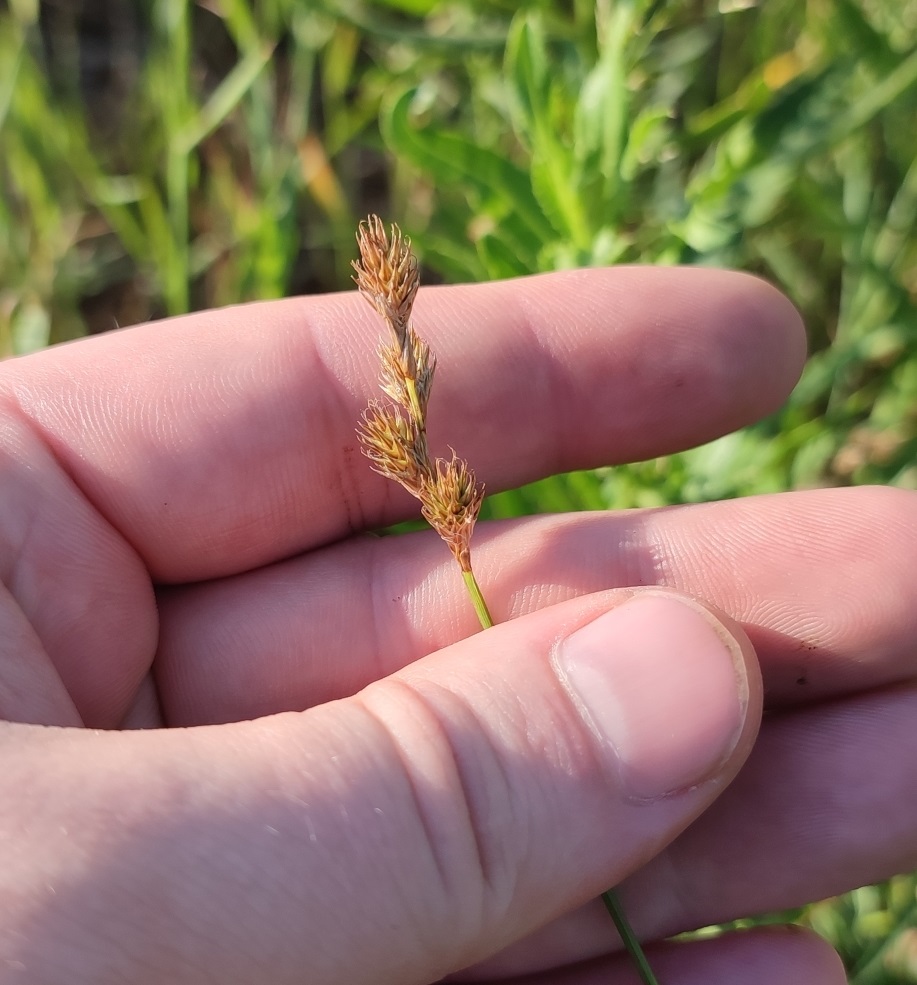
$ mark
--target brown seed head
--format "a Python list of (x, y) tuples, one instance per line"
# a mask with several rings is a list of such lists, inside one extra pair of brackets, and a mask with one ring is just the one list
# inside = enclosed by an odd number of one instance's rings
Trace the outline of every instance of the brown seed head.
[(407, 355), (406, 335), (411, 312), (419, 285), (417, 261), (411, 250), (410, 240), (404, 236), (397, 225), (392, 224), (388, 233), (379, 216), (371, 215), (359, 225), (357, 236), (360, 260), (351, 263), (357, 275), (353, 278), (360, 292), (387, 322), (400, 350)]
[(381, 389), (394, 403), (393, 407), (372, 401), (363, 416), (357, 432), (364, 452), (377, 472), (398, 482), (420, 501), (423, 515), (449, 547), (464, 573), (471, 573), (470, 538), (483, 501), (483, 489), (477, 489), (474, 474), (453, 452), (452, 459), (431, 461), (426, 442), (426, 414), (436, 363), (428, 344), (416, 334), (409, 320), (419, 284), (417, 265), (408, 240), (394, 224), (388, 233), (378, 216), (369, 216), (360, 226), (357, 235), (361, 259), (353, 264), (358, 289), (388, 324), (393, 341), (380, 347)]
[(364, 453), (370, 460), (375, 471), (400, 483), (414, 496), (419, 498), (430, 468), (425, 433), (417, 429), (412, 418), (401, 413), (398, 408), (388, 407), (373, 400), (363, 414), (357, 432)]
[(457, 458), (454, 452), (450, 460), (437, 459), (434, 468), (428, 475), (420, 491), (421, 510), (424, 517), (446, 543), (463, 571), (471, 571), (470, 552), (471, 535), (483, 501), (484, 489), (477, 487), (474, 473), (463, 460)]

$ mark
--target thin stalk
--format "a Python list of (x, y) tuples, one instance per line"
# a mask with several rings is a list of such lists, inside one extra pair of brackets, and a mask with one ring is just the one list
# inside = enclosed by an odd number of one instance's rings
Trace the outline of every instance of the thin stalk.
[[(646, 957), (641, 944), (634, 932), (627, 918), (622, 905), (613, 891), (609, 890), (602, 894), (602, 899), (614, 923), (625, 949), (628, 953), (643, 985), (659, 985)], [(472, 604), (484, 629), (491, 628), (494, 624), (482, 593), (471, 569), (461, 571)]]
[(467, 571), (462, 571), (463, 578), (469, 595), (482, 627), (485, 629), (493, 627), (494, 623), (479, 586), (471, 569)]
[(614, 923), (624, 945), (644, 985), (658, 985), (658, 982), (649, 964), (641, 945), (628, 921), (622, 905), (613, 890), (608, 890), (602, 894), (602, 900)]
[[(435, 367), (435, 357), (410, 324), (410, 313), (419, 283), (416, 259), (410, 252), (410, 242), (394, 224), (387, 230), (378, 216), (370, 215), (357, 229), (360, 260), (353, 263), (360, 292), (389, 325), (396, 348), (383, 350), (382, 388), (396, 406), (392, 407), (371, 403), (357, 432), (364, 451), (377, 472), (398, 482), (421, 502), (421, 513), (448, 546), (460, 568), (471, 602), (484, 630), (495, 625), (470, 564), (470, 538), (484, 497), (468, 464), (453, 453), (450, 460), (430, 458), (426, 440), (426, 406)], [(602, 895), (624, 945), (644, 985), (658, 985), (640, 946), (616, 898), (609, 892)]]

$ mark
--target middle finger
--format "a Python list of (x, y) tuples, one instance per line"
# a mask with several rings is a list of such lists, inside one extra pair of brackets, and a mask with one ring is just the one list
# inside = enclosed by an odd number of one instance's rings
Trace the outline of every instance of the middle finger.
[[(481, 525), (474, 566), (498, 622), (578, 595), (618, 587), (657, 584), (707, 599), (741, 623), (757, 649), (770, 708), (817, 701), (908, 679), (914, 675), (917, 613), (912, 594), (917, 572), (917, 531), (914, 494), (889, 488), (812, 491), (661, 510), (553, 516)], [(477, 631), (477, 624), (449, 554), (434, 535), (423, 533), (397, 538), (365, 538), (214, 583), (170, 589), (161, 593), (161, 635), (156, 671), (165, 720), (174, 725), (217, 723), (305, 708), (344, 696), (420, 657)]]

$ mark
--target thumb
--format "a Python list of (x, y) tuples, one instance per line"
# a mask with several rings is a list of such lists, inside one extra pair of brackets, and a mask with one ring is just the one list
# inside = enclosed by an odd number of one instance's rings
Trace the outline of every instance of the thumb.
[(673, 839), (731, 780), (751, 746), (760, 715), (760, 683), (749, 643), (698, 602), (649, 589), (576, 599), (490, 630), (423, 659), (355, 696), (310, 710), (236, 725), (117, 734), (9, 725), (0, 735), (4, 763), (1, 794), (0, 840), (12, 824), (24, 851), (0, 875), (0, 966), (24, 968), (23, 983), (65, 980), (73, 984), (246, 982), (397, 985), (431, 982), (488, 956), (621, 880)]

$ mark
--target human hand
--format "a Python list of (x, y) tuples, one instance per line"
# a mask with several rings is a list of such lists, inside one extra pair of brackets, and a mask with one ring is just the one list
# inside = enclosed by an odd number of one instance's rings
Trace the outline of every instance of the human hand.
[[(548, 517), (478, 525), (474, 567), (501, 626), (480, 635), (450, 557), (432, 532), (378, 540), (363, 532), (410, 515), (414, 502), (368, 469), (352, 430), (376, 378), (376, 318), (354, 294), (243, 307), (160, 323), (60, 348), (3, 365), (3, 650), (0, 667), (0, 795), (0, 837), (9, 850), (0, 878), (0, 983), (429, 983), (444, 978), (559, 985), (633, 980), (596, 895), (620, 880), (627, 913), (644, 939), (831, 894), (915, 866), (914, 691), (914, 497), (885, 489), (817, 491), (669, 510)], [(804, 357), (799, 319), (774, 291), (745, 276), (702, 270), (614, 269), (420, 293), (415, 319), (441, 359), (429, 423), (433, 449), (453, 443), (493, 491), (557, 471), (648, 457), (704, 441), (762, 416), (784, 400)], [(842, 982), (840, 964), (821, 942), (795, 932), (762, 932), (648, 949), (665, 982)], [(758, 653), (768, 714), (754, 747), (763, 690), (746, 632)], [(683, 597), (704, 598), (726, 615), (714, 615)]]

